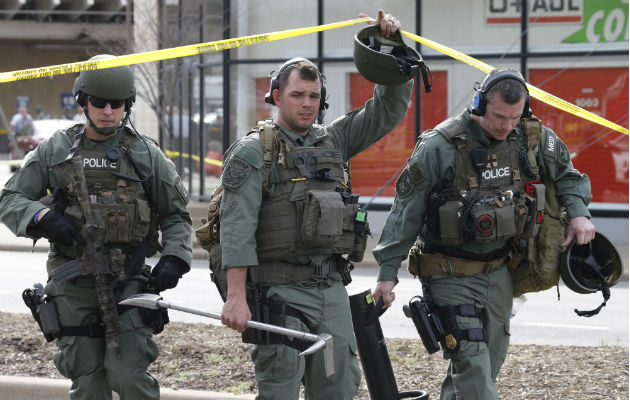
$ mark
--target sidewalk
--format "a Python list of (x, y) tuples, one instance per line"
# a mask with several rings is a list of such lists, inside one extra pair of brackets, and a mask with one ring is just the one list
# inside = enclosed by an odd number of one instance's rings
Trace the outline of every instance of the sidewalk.
[[(0, 400), (29, 400), (46, 398), (46, 400), (68, 400), (68, 391), (71, 385), (71, 381), (63, 379), (52, 379), (28, 377), (6, 376), (0, 376)], [(243, 395), (237, 395), (226, 393), (203, 391), (183, 390), (161, 389), (161, 400), (253, 400), (256, 396), (251, 394)], [(113, 398), (118, 400), (119, 396), (115, 393)]]

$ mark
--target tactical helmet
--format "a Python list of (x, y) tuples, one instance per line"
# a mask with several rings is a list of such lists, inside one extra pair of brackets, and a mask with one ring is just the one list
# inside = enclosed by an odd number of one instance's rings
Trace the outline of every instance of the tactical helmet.
[(585, 245), (576, 245), (574, 240), (561, 255), (560, 273), (563, 281), (571, 290), (577, 293), (584, 294), (594, 293), (599, 290), (603, 290), (603, 286), (612, 287), (618, 282), (623, 272), (623, 268), (619, 254), (614, 246), (605, 236), (596, 231), (595, 237), (591, 242)]
[[(72, 93), (76, 97), (79, 104), (84, 107), (85, 105), (86, 96), (90, 95), (105, 99), (118, 100), (129, 99), (126, 103), (127, 112), (135, 100), (136, 93), (135, 89), (133, 72), (129, 66), (121, 66), (111, 68), (83, 71), (79, 75), (76, 79), (74, 84)], [(112, 55), (105, 54), (92, 57), (88, 61), (106, 60), (116, 57)]]
[[(357, 69), (366, 79), (377, 84), (386, 85), (397, 85), (406, 82), (414, 77), (423, 63), (421, 55), (414, 49), (404, 44), (400, 30), (387, 37), (382, 34), (380, 25), (370, 25), (356, 32), (354, 39), (354, 61)], [(425, 78), (425, 88), (427, 82)]]

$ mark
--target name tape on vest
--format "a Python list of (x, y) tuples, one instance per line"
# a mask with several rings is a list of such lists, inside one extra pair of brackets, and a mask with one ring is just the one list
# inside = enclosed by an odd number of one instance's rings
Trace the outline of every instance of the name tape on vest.
[(484, 180), (489, 180), (496, 179), (504, 177), (509, 176), (511, 172), (509, 166), (505, 166), (507, 167), (493, 169), (491, 170), (486, 170), (481, 173), (481, 175)]
[(83, 160), (83, 168), (92, 168), (94, 169), (99, 168), (103, 169), (104, 168), (116, 168), (116, 163), (109, 160), (105, 158), (98, 158), (94, 157), (90, 158), (86, 156)]

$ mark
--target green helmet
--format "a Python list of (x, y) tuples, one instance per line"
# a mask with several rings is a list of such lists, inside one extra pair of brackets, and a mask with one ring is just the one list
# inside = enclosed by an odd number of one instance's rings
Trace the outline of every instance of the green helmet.
[(614, 286), (619, 280), (623, 272), (623, 268), (619, 254), (615, 247), (605, 236), (596, 231), (595, 237), (591, 242), (585, 245), (576, 245), (574, 240), (561, 255), (560, 271), (563, 282), (573, 291), (577, 293), (584, 294), (594, 293), (601, 289), (604, 284), (610, 287)]
[[(106, 99), (116, 100), (131, 99), (127, 106), (128, 108), (135, 100), (136, 94), (132, 69), (128, 66), (122, 66), (95, 70), (82, 71), (76, 79), (73, 88), (72, 92), (81, 106), (85, 106), (85, 97), (89, 95)], [(104, 54), (92, 57), (87, 61), (94, 61), (115, 58), (115, 56)]]
[[(413, 78), (421, 66), (425, 67), (420, 54), (414, 49), (404, 44), (400, 30), (386, 38), (381, 32), (380, 25), (370, 25), (356, 32), (354, 39), (354, 60), (356, 68), (366, 79), (377, 84), (386, 85), (396, 85), (401, 84)], [(427, 84), (425, 77), (425, 90)]]

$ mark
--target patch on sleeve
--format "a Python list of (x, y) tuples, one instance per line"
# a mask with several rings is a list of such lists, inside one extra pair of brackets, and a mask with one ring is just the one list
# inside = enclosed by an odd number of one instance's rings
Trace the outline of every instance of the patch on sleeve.
[(410, 174), (414, 184), (416, 185), (420, 183), (425, 177), (419, 164), (417, 161), (413, 161), (408, 167)]
[(559, 143), (559, 141), (556, 136), (552, 134), (548, 134), (546, 142), (545, 142), (543, 151), (544, 155), (550, 156), (554, 158), (556, 156)]
[(405, 168), (401, 175), (399, 177), (396, 183), (396, 188), (395, 186), (396, 193), (400, 198), (404, 198), (408, 196), (412, 191), (414, 187), (414, 183), (411, 177), (411, 172), (410, 174), (409, 168)]
[(222, 184), (227, 188), (234, 190), (240, 187), (246, 180), (252, 172), (252, 166), (247, 162), (237, 157), (232, 157), (228, 162), (223, 171)]
[(189, 196), (188, 192), (184, 186), (179, 176), (177, 176), (176, 179), (175, 185), (177, 190), (180, 195), (185, 201), (187, 204), (189, 200)]
[(557, 144), (559, 148), (558, 156), (557, 158), (558, 162), (564, 165), (568, 165), (570, 162), (571, 156), (570, 158), (570, 153), (567, 147), (563, 142), (557, 140)]

